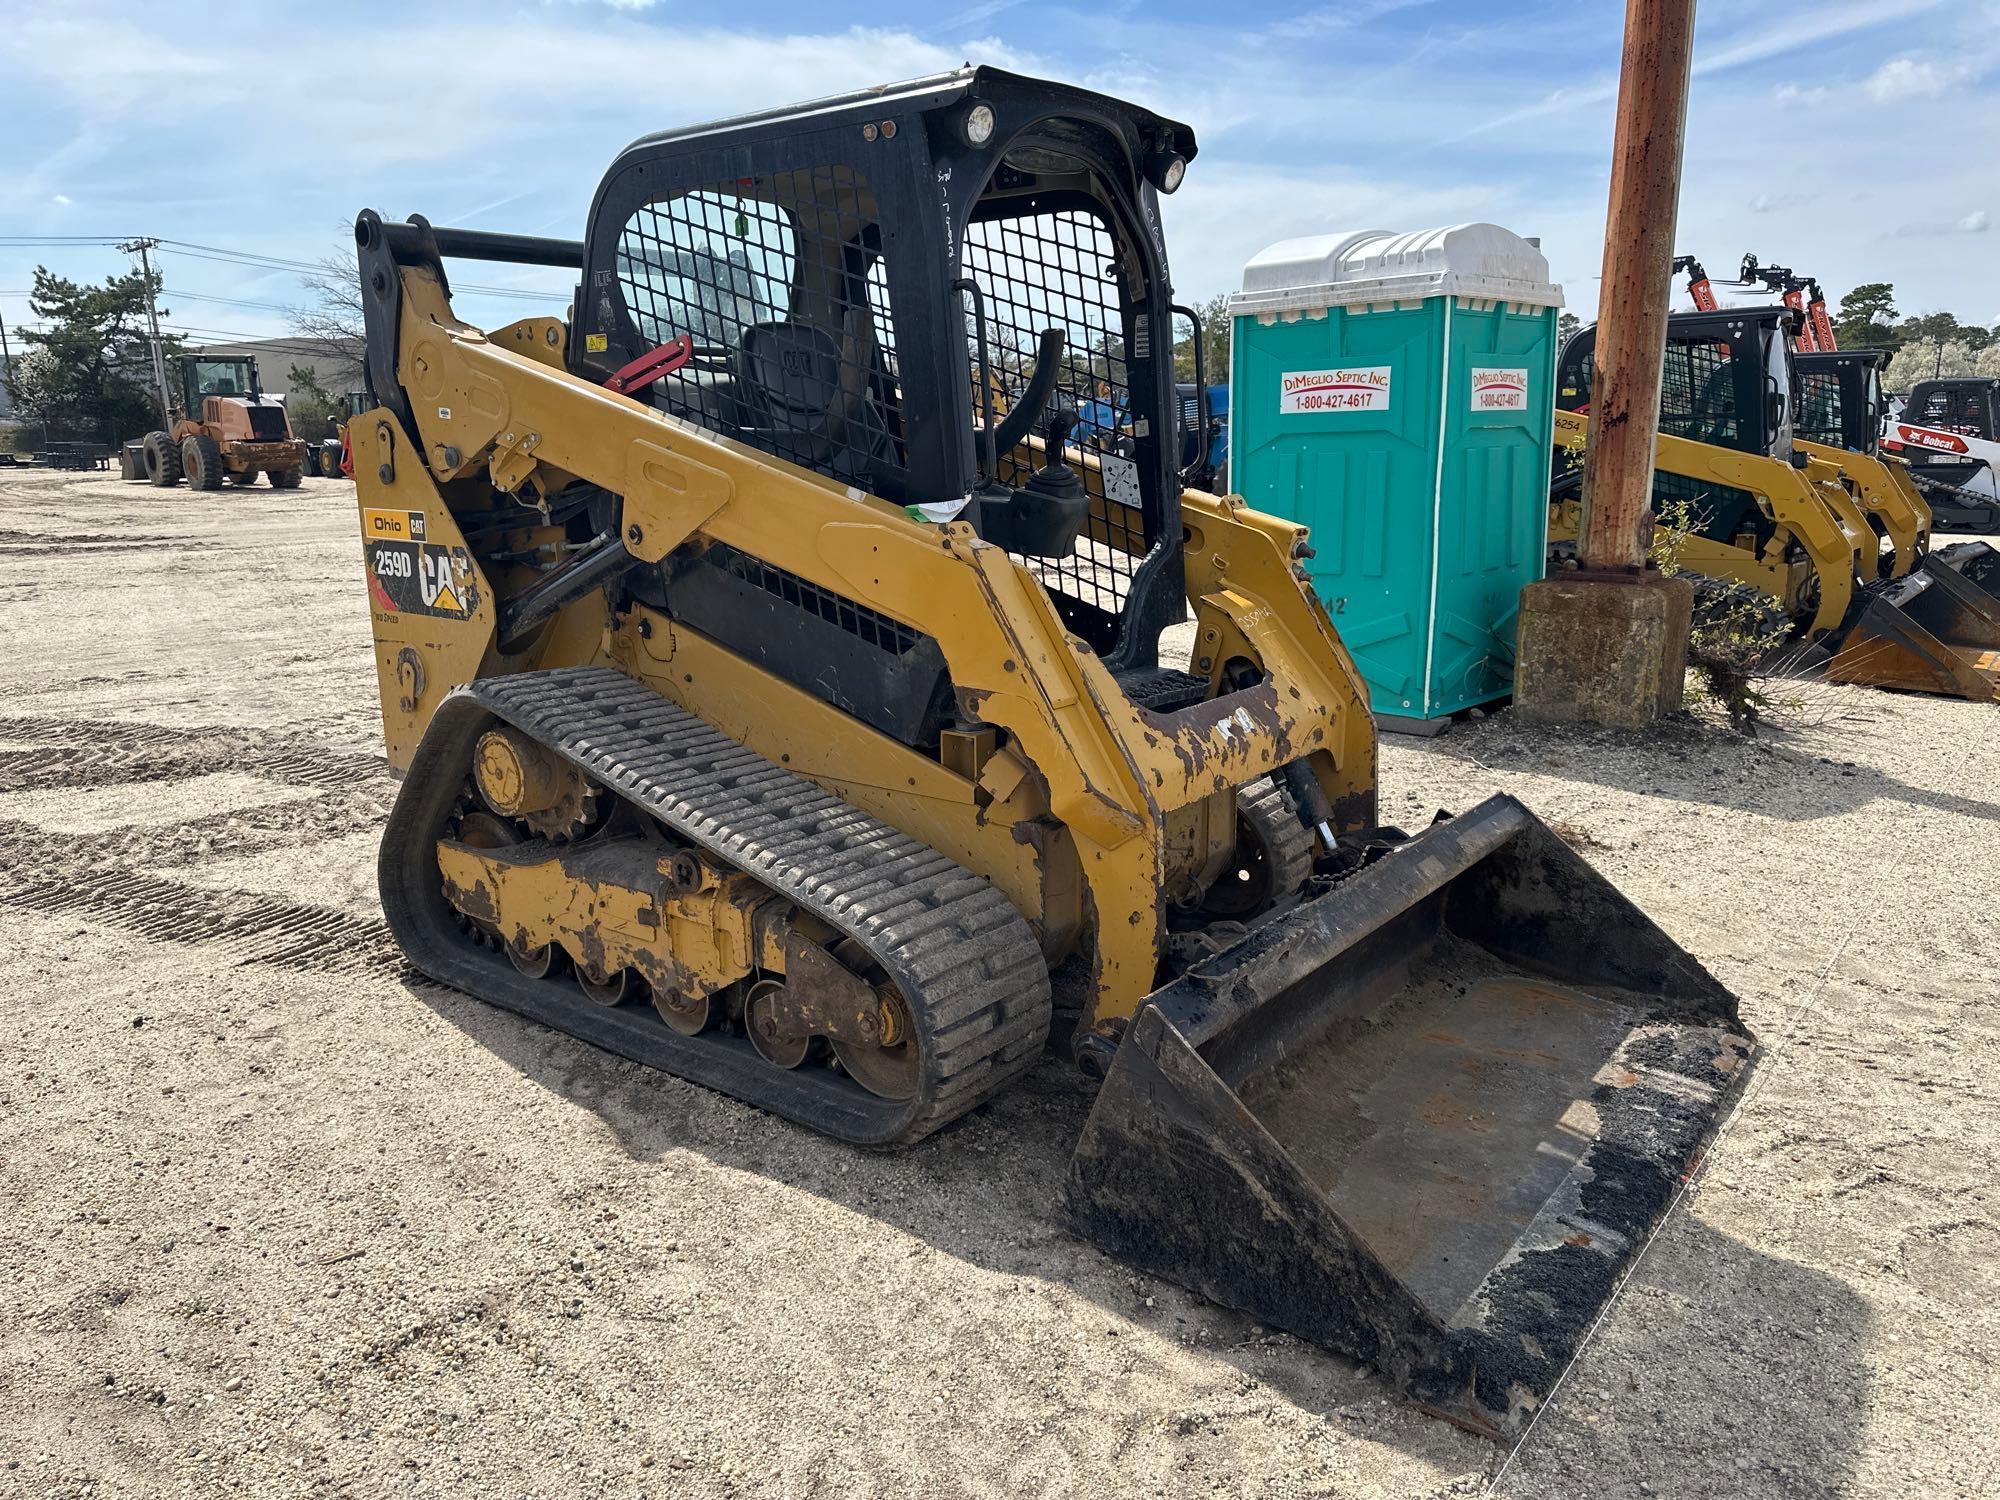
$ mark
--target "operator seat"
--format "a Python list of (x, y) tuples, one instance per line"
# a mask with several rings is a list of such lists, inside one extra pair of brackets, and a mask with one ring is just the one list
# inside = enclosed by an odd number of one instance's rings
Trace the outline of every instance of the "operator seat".
[(796, 462), (853, 482), (866, 482), (871, 461), (885, 457), (887, 433), (879, 412), (873, 408), (869, 387), (877, 359), (873, 315), (864, 300), (847, 308), (839, 340), (814, 323), (793, 319), (756, 324), (744, 329), (735, 360), (735, 400), (752, 442)]

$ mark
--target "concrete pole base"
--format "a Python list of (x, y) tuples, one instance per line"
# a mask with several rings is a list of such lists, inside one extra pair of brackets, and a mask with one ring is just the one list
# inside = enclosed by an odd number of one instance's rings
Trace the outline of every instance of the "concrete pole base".
[(1514, 710), (1532, 721), (1640, 729), (1682, 708), (1693, 592), (1690, 582), (1650, 572), (1638, 575), (1572, 572), (1529, 585), (1523, 590), (1518, 625)]

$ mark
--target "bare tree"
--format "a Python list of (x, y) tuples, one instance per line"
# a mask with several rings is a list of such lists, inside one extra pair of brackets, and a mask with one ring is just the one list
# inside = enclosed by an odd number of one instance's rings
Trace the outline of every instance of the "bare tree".
[(323, 382), (336, 391), (356, 384), (361, 378), (364, 364), (365, 322), (357, 268), (352, 255), (332, 255), (321, 260), (317, 271), (301, 274), (311, 300), (290, 310), (294, 337), (311, 359), (323, 366)]

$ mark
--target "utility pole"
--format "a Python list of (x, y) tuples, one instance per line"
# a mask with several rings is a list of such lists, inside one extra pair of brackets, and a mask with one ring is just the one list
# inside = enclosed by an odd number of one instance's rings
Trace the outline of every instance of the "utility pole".
[(11, 351), (8, 341), (4, 319), (4, 315), (0, 313), (0, 379), (11, 387), (12, 378)]
[(1628, 0), (1591, 392), (1590, 442), (1585, 458), (1579, 555), (1582, 569), (1638, 572), (1645, 561), (1664, 349), (1669, 308), (1696, 0)]
[(158, 243), (157, 239), (143, 237), (119, 244), (119, 250), (139, 255), (146, 289), (151, 356), (164, 425), (170, 428), (173, 424), (173, 414), (168, 391), (149, 253)]
[(1516, 709), (1529, 719), (1639, 728), (1681, 708), (1692, 603), (1690, 583), (1648, 569), (1650, 507), (1695, 23), (1696, 0), (1627, 0), (1583, 486), (1577, 569), (1529, 586), (1522, 595), (1517, 652)]

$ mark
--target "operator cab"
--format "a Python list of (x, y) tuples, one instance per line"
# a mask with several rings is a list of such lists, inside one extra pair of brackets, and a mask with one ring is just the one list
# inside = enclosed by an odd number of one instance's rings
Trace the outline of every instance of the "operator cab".
[[(1931, 430), (1931, 439), (1902, 441), (1892, 434), (1889, 446), (1910, 464), (1914, 474), (1948, 490), (1974, 490), (1984, 498), (2000, 493), (2000, 464), (1991, 455), (1990, 445), (2000, 440), (2000, 380), (1992, 377), (1941, 377), (1917, 382), (1896, 419), (1900, 423)], [(1993, 522), (1989, 505), (1977, 503), (1967, 512), (1964, 497), (1953, 495), (1935, 501), (1954, 517), (1953, 529), (1984, 529)]]
[(209, 397), (246, 398), (254, 402), (263, 399), (255, 358), (245, 356), (218, 356), (200, 355), (183, 357), (179, 362), (184, 410), (197, 418)]
[(1876, 453), (1886, 409), (1882, 378), (1891, 363), (1892, 352), (1875, 348), (1847, 351), (1798, 353), (1793, 356), (1800, 384), (1798, 436), (1807, 440), (1866, 454)]
[[(1803, 312), (1783, 307), (1755, 307), (1670, 314), (1663, 367), (1659, 417), (1660, 434), (1757, 455), (1793, 460), (1793, 418), (1799, 407), (1799, 384), (1791, 342), (1805, 321)], [(1728, 543), (1746, 532), (1761, 539), (1773, 529), (1750, 491), (1706, 483), (1655, 469), (1653, 510), (1662, 517), (1683, 517), (1695, 533)], [(1557, 406), (1565, 411), (1589, 411), (1596, 327), (1592, 323), (1571, 336), (1559, 354)], [(1581, 486), (1581, 455), (1574, 455), (1551, 485), (1557, 499)]]
[(1920, 381), (1912, 390), (1900, 419), (1917, 425), (1990, 441), (2000, 439), (2000, 381), (1990, 377), (1951, 377)]
[(1173, 304), (1156, 195), (1176, 188), (1196, 146), (1189, 128), (1096, 93), (980, 68), (647, 137), (627, 148), (603, 180), (592, 210), (569, 354), (573, 372), (599, 382), (681, 340), (687, 357), (648, 387), (656, 409), (937, 521), (963, 520), (1034, 568), (1072, 631), (1121, 668), (1154, 666), (1160, 628), (1182, 617), (1179, 410), (1172, 378)]

